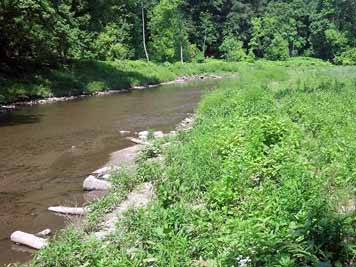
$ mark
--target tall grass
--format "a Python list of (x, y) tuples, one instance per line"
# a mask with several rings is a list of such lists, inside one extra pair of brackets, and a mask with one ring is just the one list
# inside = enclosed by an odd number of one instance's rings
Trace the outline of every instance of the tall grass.
[[(168, 63), (160, 64), (150, 63), (143, 61), (119, 61), (109, 62), (85, 60), (73, 62), (67, 66), (56, 69), (33, 69), (32, 72), (22, 73), (17, 73), (11, 76), (7, 75), (5, 76), (0, 74), (0, 103), (8, 103), (20, 100), (28, 100), (45, 97), (62, 96), (69, 96), (83, 94), (92, 94), (100, 91), (129, 89), (134, 86), (142, 85), (155, 84), (166, 81), (174, 80), (179, 76), (195, 75), (205, 73), (225, 73), (238, 72), (241, 65), (245, 65), (248, 63), (229, 62), (225, 62), (221, 60), (214, 60), (210, 59), (203, 63), (188, 63), (182, 64), (178, 63), (172, 64)], [(312, 59), (294, 59), (289, 62), (299, 62), (304, 65), (326, 65), (323, 61)], [(278, 63), (265, 63), (263, 64), (280, 64)]]
[(140, 180), (149, 180), (155, 177), (157, 198), (147, 210), (132, 211), (117, 225), (117, 234), (113, 235), (110, 243), (93, 240), (79, 243), (80, 234), (68, 233), (64, 239), (54, 243), (35, 258), (34, 266), (247, 266), (278, 266), (282, 267), (319, 266), (354, 266), (356, 259), (356, 215), (355, 211), (356, 165), (356, 104), (356, 68), (307, 66), (300, 67), (266, 63), (239, 66), (240, 79), (223, 82), (218, 89), (205, 97), (199, 106), (194, 130), (181, 133), (167, 146), (154, 150), (163, 151), (166, 161), (164, 170), (141, 165)]
[(0, 103), (7, 103), (22, 100), (56, 96), (69, 96), (83, 94), (90, 94), (102, 91), (128, 89), (134, 86), (142, 85), (157, 84), (161, 82), (173, 80), (182, 75), (191, 75), (203, 73), (230, 72), (238, 69), (239, 63), (228, 63), (221, 61), (217, 61), (200, 64), (159, 64), (149, 63), (142, 61), (118, 61), (112, 62), (90, 61), (78, 61), (60, 69), (48, 70), (33, 70), (33, 73), (19, 74), (16, 77), (0, 76)]

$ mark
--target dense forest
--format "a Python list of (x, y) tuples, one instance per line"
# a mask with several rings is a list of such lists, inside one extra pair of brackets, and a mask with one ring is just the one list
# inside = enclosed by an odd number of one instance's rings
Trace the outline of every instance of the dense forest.
[[(0, 155), (5, 159), (0, 174), (5, 214), (14, 212), (18, 225), (9, 217), (5, 235), (0, 241), (18, 243), (18, 233), (24, 244), (40, 249), (28, 267), (108, 267), (137, 266), (146, 267), (356, 267), (356, 259), (356, 0), (39, 0), (0, 0), (0, 138), (6, 149)], [(9, 251), (17, 257), (25, 248), (0, 244), (0, 261), (8, 261), (4, 255)], [(56, 231), (60, 225), (47, 212), (61, 211), (69, 223), (63, 231)], [(23, 232), (37, 232), (43, 224), (56, 233), (47, 239)], [(25, 108), (21, 106), (54, 103), (53, 108)], [(173, 130), (171, 126), (187, 115), (185, 107), (195, 114), (186, 118)], [(201, 95), (202, 99), (196, 108), (187, 100)], [(79, 101), (83, 96), (102, 95), (90, 101)], [(93, 172), (95, 164), (101, 165), (110, 158), (105, 167)], [(47, 207), (65, 203), (75, 207)], [(136, 145), (116, 152), (114, 150), (128, 146), (131, 142)], [(13, 202), (14, 209), (8, 210), (8, 202)], [(128, 93), (112, 95), (114, 90)], [(24, 191), (15, 191), (18, 183)], [(80, 194), (81, 183), (84, 191), (94, 191)], [(14, 157), (14, 165), (7, 165)], [(76, 99), (70, 103), (58, 103)]]
[(203, 61), (205, 57), (223, 58), (233, 61), (252, 61), (256, 58), (265, 58), (273, 60), (282, 60), (292, 56), (312, 56), (340, 64), (356, 64), (356, 1), (352, 0), (214, 0), (205, 1), (189, 0), (105, 0), (0, 0), (0, 48), (1, 70), (7, 72), (13, 68), (27, 66), (23, 63), (37, 64), (44, 66), (56, 66), (77, 59), (111, 60), (120, 59), (144, 59), (160, 62), (193, 61)]

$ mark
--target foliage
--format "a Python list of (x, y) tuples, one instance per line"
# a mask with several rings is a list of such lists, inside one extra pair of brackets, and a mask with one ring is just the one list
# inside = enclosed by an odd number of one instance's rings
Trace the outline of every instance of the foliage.
[(152, 36), (152, 47), (156, 60), (162, 62), (171, 62), (178, 61), (181, 57), (181, 50), (188, 45), (187, 32), (183, 16), (179, 11), (181, 0), (161, 0), (157, 6), (155, 6), (152, 12), (149, 26)]
[(227, 36), (219, 48), (222, 53), (223, 53), (226, 60), (229, 61), (242, 61), (246, 59), (246, 54), (242, 46), (243, 46), (242, 42), (233, 36)]
[(340, 54), (341, 55), (337, 57), (337, 62), (342, 64), (343, 65), (356, 65), (356, 48), (352, 48)]
[[(155, 84), (166, 81), (175, 80), (177, 76), (194, 75), (205, 73), (226, 72), (234, 72), (238, 70), (239, 65), (235, 63), (229, 63), (216, 60), (211, 60), (204, 63), (171, 64), (168, 66), (161, 64), (148, 63), (144, 61), (133, 61), (127, 60), (105, 61), (82, 60), (80, 61), (75, 61), (70, 65), (55, 69), (36, 70), (33, 74), (28, 74), (20, 78), (14, 78), (0, 75), (0, 103), (9, 103), (17, 101), (48, 97), (70, 96), (84, 94), (94, 94), (101, 91), (130, 89), (134, 86), (142, 85)], [(190, 61), (203, 61), (202, 54), (197, 52), (194, 47), (187, 51), (190, 52)]]
[(275, 36), (270, 45), (266, 50), (266, 57), (271, 60), (286, 60), (289, 56), (288, 42), (285, 40), (284, 40), (282, 36), (278, 35), (276, 36)]
[(93, 51), (96, 51), (97, 58), (102, 60), (127, 59), (132, 55), (129, 50), (127, 46), (124, 42), (127, 38), (127, 33), (128, 29), (125, 29), (125, 23), (120, 28), (118, 25), (108, 24), (104, 29), (98, 36), (93, 45)]
[[(280, 62), (260, 61), (255, 64), (239, 63), (239, 79), (221, 82), (216, 90), (206, 96), (199, 106), (193, 130), (179, 133), (160, 148), (163, 141), (146, 148), (140, 159), (137, 181), (154, 181), (156, 189), (156, 198), (148, 208), (127, 213), (117, 225), (117, 233), (112, 236), (109, 243), (89, 238), (85, 233), (69, 231), (36, 256), (33, 266), (246, 266), (352, 266), (355, 260), (355, 214), (354, 199), (355, 189), (356, 143), (353, 134), (356, 129), (355, 119), (350, 115), (355, 113), (355, 67), (335, 67), (319, 60), (300, 58)], [(160, 167), (149, 160), (163, 152), (165, 165)], [(217, 62), (208, 62), (210, 68), (216, 67)], [(182, 68), (182, 64), (172, 65), (171, 68)]]
[[(289, 56), (308, 55), (339, 63), (337, 57), (356, 46), (356, 5), (354, 0), (335, 1), (329, 0), (315, 0), (305, 1), (301, 0), (285, 1), (276, 0), (270, 1), (265, 0), (247, 1), (239, 0), (209, 1), (198, 2), (194, 0), (152, 0), (148, 1), (136, 0), (112, 0), (108, 1), (94, 0), (87, 1), (67, 0), (56, 1), (48, 0), (39, 1), (35, 0), (3, 0), (0, 5), (0, 40), (2, 45), (0, 49), (0, 70), (9, 74), (31, 72), (34, 62), (37, 68), (41, 68), (66, 64), (72, 60), (84, 59), (101, 60), (126, 59), (140, 59), (145, 58), (143, 46), (143, 31), (149, 53), (155, 61), (164, 62), (189, 61), (201, 61), (205, 56), (218, 58), (228, 53), (222, 47), (228, 46), (227, 42), (236, 42), (231, 46), (236, 47), (234, 58), (243, 59), (242, 47), (248, 51), (252, 51), (257, 58), (267, 58), (272, 42), (280, 43), (283, 37), (283, 48), (287, 42)], [(242, 44), (232, 40), (232, 36), (236, 37)]]

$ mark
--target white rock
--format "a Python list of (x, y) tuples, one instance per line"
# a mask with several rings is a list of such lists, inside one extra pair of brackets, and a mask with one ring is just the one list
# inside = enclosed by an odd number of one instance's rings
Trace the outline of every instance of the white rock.
[(35, 234), (36, 236), (41, 237), (45, 237), (51, 234), (51, 229), (46, 229), (44, 230), (39, 232)]
[(185, 118), (183, 121), (183, 122), (188, 124), (192, 122), (194, 120), (191, 118)]
[(102, 180), (100, 180), (91, 175), (84, 180), (83, 185), (84, 190), (90, 191), (95, 190), (103, 191), (108, 190), (112, 188), (112, 184), (110, 182)]
[(67, 207), (60, 206), (56, 207), (49, 207), (48, 210), (56, 213), (72, 215), (84, 215), (86, 212), (84, 208), (76, 207)]
[(145, 140), (149, 139), (148, 138), (149, 132), (147, 131), (142, 131), (138, 133), (139, 138)]
[(160, 138), (164, 137), (164, 133), (161, 131), (158, 131), (154, 132), (154, 137), (156, 138)]
[(20, 231), (15, 231), (15, 232), (11, 234), (10, 238), (13, 242), (28, 246), (29, 247), (36, 249), (41, 249), (48, 245), (48, 241), (47, 240), (36, 236), (32, 234), (30, 234)]
[(93, 172), (93, 174), (95, 174), (99, 176), (101, 176), (111, 171), (111, 168), (107, 166), (104, 167), (99, 169)]
[(130, 134), (131, 132), (130, 131), (122, 130), (121, 129), (120, 134), (123, 135)]
[(105, 180), (108, 180), (110, 178), (110, 174), (106, 174), (101, 177), (101, 178)]

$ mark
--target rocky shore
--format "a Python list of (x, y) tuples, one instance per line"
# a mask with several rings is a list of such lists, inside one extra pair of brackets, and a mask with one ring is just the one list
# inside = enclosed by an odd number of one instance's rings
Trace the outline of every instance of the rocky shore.
[[(90, 197), (85, 197), (87, 203), (82, 207), (68, 207), (62, 206), (48, 207), (48, 211), (56, 213), (60, 215), (85, 217), (91, 211), (87, 204), (101, 198), (107, 194), (112, 190), (113, 186), (110, 180), (111, 174), (123, 168), (133, 175), (135, 175), (136, 164), (136, 160), (140, 152), (147, 146), (151, 146), (153, 140), (176, 135), (178, 131), (188, 130), (192, 127), (194, 120), (194, 116), (189, 116), (176, 126), (176, 130), (166, 133), (159, 131), (152, 132), (148, 131), (143, 131), (133, 134), (130, 140), (136, 145), (112, 153), (110, 161), (102, 167), (92, 172), (83, 182), (83, 191), (86, 196), (90, 194)], [(129, 193), (125, 199), (110, 212), (105, 215), (95, 232), (89, 233), (99, 239), (104, 239), (115, 231), (115, 226), (118, 221), (126, 211), (132, 208), (143, 208), (147, 206), (154, 197), (154, 184), (147, 182), (137, 186), (134, 190)], [(35, 234), (28, 233), (18, 230), (13, 232), (10, 238), (14, 243), (37, 250), (45, 248), (49, 243), (51, 230), (47, 229)], [(130, 135), (131, 131), (122, 131), (121, 135)], [(163, 163), (162, 155), (157, 158)]]

